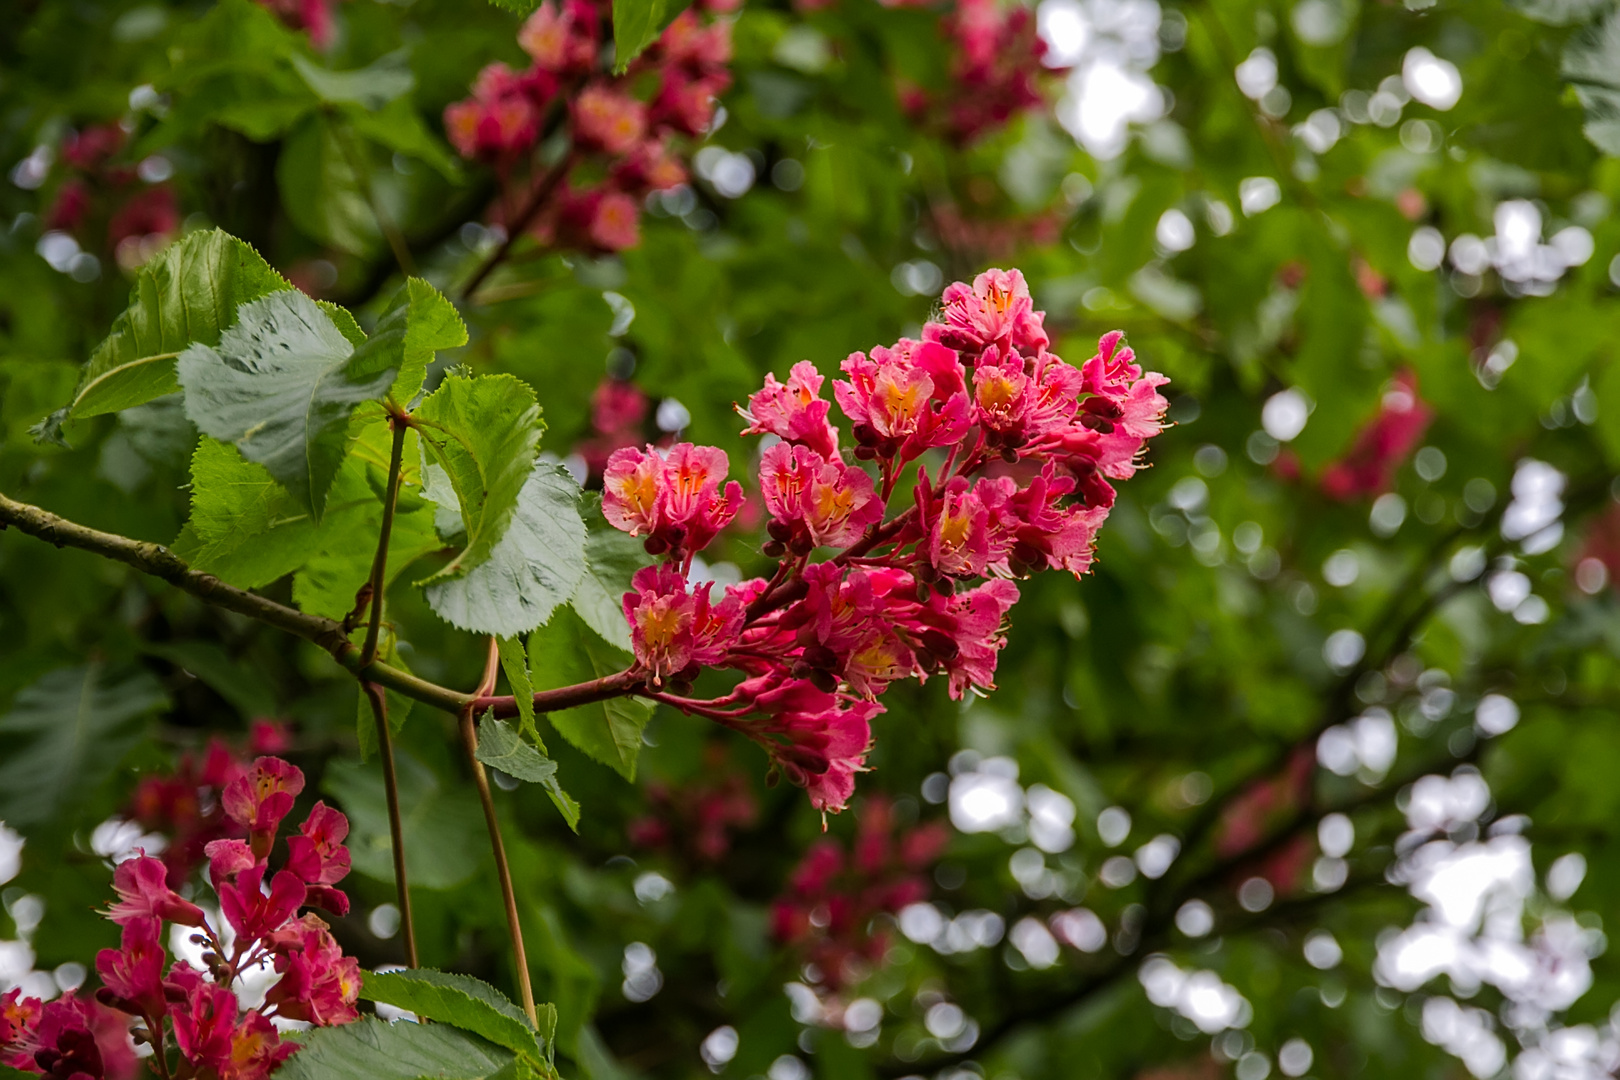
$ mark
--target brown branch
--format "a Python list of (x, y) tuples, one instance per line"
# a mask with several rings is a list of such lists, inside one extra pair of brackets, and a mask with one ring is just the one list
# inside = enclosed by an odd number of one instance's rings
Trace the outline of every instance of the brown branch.
[(368, 629), (361, 652), (361, 664), (369, 664), (376, 659), (385, 588), (388, 550), (401, 480), (403, 454), (407, 425), (401, 417), (390, 416), (393, 433), (389, 470), (378, 543), (370, 578), (370, 601), (371, 609)]
[[(460, 692), (429, 681), (377, 660), (363, 664), (361, 650), (348, 640), (341, 622), (311, 615), (225, 583), (212, 575), (196, 571), (163, 545), (133, 539), (80, 525), (30, 504), (19, 502), (0, 493), (0, 531), (9, 526), (59, 547), (73, 547), (123, 563), (166, 582), (217, 607), (232, 611), (302, 638), (319, 646), (363, 682), (375, 682), (409, 698), (454, 714), (475, 701), (482, 701), (481, 708), (511, 709), (507, 716), (517, 713), (512, 699)], [(552, 711), (633, 692), (641, 681), (624, 672), (587, 683), (537, 692), (535, 698), (537, 710)]]
[[(534, 692), (533, 707), (537, 713), (554, 712), (634, 693), (645, 685), (645, 676), (629, 669), (597, 679), (559, 688)], [(497, 718), (509, 718), (519, 715), (514, 696), (484, 696), (472, 699), (471, 706), (476, 714), (480, 715), (486, 710), (492, 710)]]
[(420, 967), (408, 883), (396, 770), (384, 690), (376, 683), (363, 682), (362, 687), (373, 712), (380, 756), (383, 766), (395, 880), (408, 966), (413, 969)]
[(477, 288), (508, 256), (517, 240), (537, 218), (574, 164), (575, 154), (570, 150), (544, 174), (519, 212), (506, 226), (507, 235), (496, 250), (478, 268), (460, 290), (460, 299), (467, 301)]
[(538, 1026), (537, 1012), (513, 883), (486, 770), (477, 755), (478, 739), (474, 718), (476, 701), (487, 698), (495, 683), (499, 663), (497, 641), (491, 637), (485, 671), (473, 701), (460, 710), (458, 718), (460, 733), (479, 795), (500, 882), (508, 929), (513, 948), (516, 971), (523, 1006), (531, 1025)]

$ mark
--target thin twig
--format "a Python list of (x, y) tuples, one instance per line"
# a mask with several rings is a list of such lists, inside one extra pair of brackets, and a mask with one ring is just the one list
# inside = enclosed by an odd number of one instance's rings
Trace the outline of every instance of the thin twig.
[(499, 661), (496, 641), (491, 637), (489, 655), (484, 676), (472, 702), (460, 710), (458, 718), (462, 740), (479, 794), (500, 881), (523, 1007), (531, 1025), (538, 1026), (537, 1013), (513, 883), (486, 770), (477, 756), (478, 741), (474, 717), (474, 704), (487, 697), (494, 684)]
[[(375, 682), (409, 698), (453, 714), (480, 698), (423, 679), (378, 660), (362, 665), (360, 649), (347, 639), (342, 622), (307, 614), (251, 592), (228, 585), (212, 575), (196, 571), (164, 546), (82, 526), (30, 504), (18, 502), (0, 493), (0, 530), (8, 526), (60, 547), (74, 547), (117, 561), (160, 579), (212, 605), (240, 614), (307, 640), (327, 651), (339, 664), (363, 681)], [(539, 692), (534, 696), (537, 710), (554, 711), (632, 692), (641, 681), (624, 672), (603, 679)], [(480, 707), (497, 707), (497, 715), (516, 715), (512, 698), (484, 698)]]
[(397, 776), (384, 690), (375, 682), (363, 682), (362, 687), (371, 706), (375, 722), (379, 753), (383, 767), (395, 880), (408, 966), (413, 969), (420, 967), (418, 956), (408, 882)]
[(329, 124), (340, 150), (356, 179), (364, 188), (367, 203), (375, 218), (402, 273), (409, 277), (417, 276), (417, 269), (404, 235), (382, 205), (376, 191), (371, 172), (365, 165), (345, 123), (335, 119)]
[(407, 426), (398, 416), (390, 416), (393, 434), (388, 476), (378, 543), (371, 574), (370, 621), (361, 654), (361, 665), (369, 665), (376, 658), (385, 590), (387, 559), (396, 505), (401, 482), (402, 462)]
[(460, 290), (460, 298), (464, 301), (471, 297), (477, 288), (508, 256), (514, 244), (539, 215), (574, 163), (575, 155), (571, 152), (566, 154), (545, 173), (516, 217), (507, 223), (507, 235), (499, 246), (473, 274)]

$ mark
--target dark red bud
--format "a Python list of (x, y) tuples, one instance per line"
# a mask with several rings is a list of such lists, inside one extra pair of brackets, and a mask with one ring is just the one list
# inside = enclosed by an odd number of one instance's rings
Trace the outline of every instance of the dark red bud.
[(773, 518), (767, 525), (767, 532), (773, 539), (784, 542), (788, 541), (793, 536), (793, 526), (788, 522)]
[(663, 554), (668, 551), (670, 546), (664, 538), (656, 535), (651, 535), (643, 542), (644, 549), (648, 554), (656, 556)]
[(932, 629), (926, 629), (920, 636), (922, 642), (927, 649), (948, 661), (955, 658), (960, 652), (958, 643), (948, 635), (938, 630)]
[(765, 543), (762, 548), (762, 552), (767, 556), (773, 558), (780, 558), (785, 554), (787, 549), (785, 544), (777, 540), (772, 540)]
[(835, 691), (839, 681), (831, 672), (820, 669), (810, 671), (809, 680), (816, 688), (828, 693)]

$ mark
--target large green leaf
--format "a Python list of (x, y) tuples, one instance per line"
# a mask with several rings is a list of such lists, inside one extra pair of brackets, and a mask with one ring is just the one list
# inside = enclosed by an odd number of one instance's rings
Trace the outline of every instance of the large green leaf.
[(293, 55), (291, 61), (301, 78), (324, 103), (357, 105), (368, 110), (375, 110), (410, 92), (416, 83), (408, 62), (408, 50), (397, 50), (383, 56), (366, 67), (347, 71), (334, 71), (317, 66), (303, 56)]
[(277, 483), (264, 466), (244, 459), (232, 446), (204, 436), (193, 455), (191, 467), (191, 516), (172, 548), (194, 567), (244, 589), (262, 586), (299, 568), (308, 558), (318, 530), (315, 521), (287, 489)]
[(314, 1029), (296, 1036), (302, 1047), (277, 1070), (276, 1077), (291, 1080), (486, 1080), (511, 1067), (513, 1052), (479, 1036), (447, 1024), (389, 1023), (373, 1017), (364, 1017), (352, 1024)]
[(631, 62), (659, 37), (672, 21), (690, 6), (690, 0), (613, 0), (612, 7), (616, 73), (623, 74)]
[[(471, 877), (482, 864), (486, 847), (479, 838), (485, 828), (481, 811), (471, 791), (444, 781), (404, 750), (395, 751), (408, 875), (413, 888), (450, 889)], [(334, 761), (328, 768), (321, 788), (338, 802), (350, 818), (351, 831), (348, 843), (354, 869), (379, 881), (393, 882), (392, 853), (383, 776), (379, 765), (364, 766), (352, 761)]]
[(365, 974), (361, 997), (410, 1011), (423, 1018), (475, 1033), (508, 1050), (538, 1060), (545, 1054), (539, 1035), (519, 1007), (487, 983), (470, 976), (429, 969), (412, 969), (396, 972)]
[(61, 441), (61, 426), (67, 419), (93, 416), (129, 408), (177, 390), (176, 359), (190, 344), (214, 345), (235, 321), (240, 304), (291, 287), (250, 245), (217, 229), (189, 234), (165, 250), (140, 270), (128, 306), (86, 364), (72, 401), (35, 427), (36, 438)]
[(429, 582), (425, 593), (430, 606), (442, 618), (460, 629), (503, 637), (519, 635), (539, 626), (572, 594), (584, 572), (585, 526), (578, 513), (579, 487), (561, 466), (540, 462), (535, 464), (522, 488), (511, 521), (485, 561), (458, 578)]
[(541, 784), (571, 829), (577, 831), (580, 812), (579, 804), (562, 789), (556, 777), (557, 765), (539, 750), (525, 742), (522, 736), (508, 724), (494, 717), (491, 711), (480, 721), (477, 757), (484, 764), (522, 781)]
[[(543, 688), (568, 685), (601, 677), (621, 670), (631, 662), (630, 655), (603, 642), (571, 608), (563, 608), (543, 627), (535, 631), (529, 638), (530, 664), (535, 681)], [(548, 714), (550, 722), (574, 746), (633, 781), (642, 740), (642, 732), (652, 713), (651, 703), (639, 698), (617, 698)]]
[(221, 335), (218, 348), (193, 344), (179, 358), (178, 375), (186, 393), (186, 414), (206, 435), (235, 444), (247, 460), (259, 462), (318, 520), (345, 452), (349, 418), (357, 404), (382, 397), (394, 382), (401, 360), (400, 341), (383, 340), (354, 347), (327, 315), (302, 293), (288, 290), (242, 305), (239, 322)]
[(65, 815), (95, 791), (142, 736), (141, 719), (168, 703), (161, 686), (144, 672), (112, 680), (98, 664), (52, 671), (17, 693), (10, 711), (0, 718), (0, 820), (26, 834)]
[(444, 472), (455, 493), (466, 541), (462, 552), (422, 584), (462, 576), (485, 561), (506, 532), (533, 466), (540, 436), (540, 411), (532, 387), (511, 375), (468, 376), (453, 372), (414, 412), (424, 451)]

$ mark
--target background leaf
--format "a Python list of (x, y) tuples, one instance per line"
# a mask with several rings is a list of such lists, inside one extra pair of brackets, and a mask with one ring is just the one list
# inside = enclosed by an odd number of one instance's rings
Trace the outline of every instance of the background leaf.
[(146, 673), (115, 677), (94, 664), (54, 671), (17, 693), (10, 710), (0, 717), (0, 820), (28, 835), (64, 818), (102, 784), (127, 752), (142, 738), (140, 720), (168, 704), (161, 686)]
[(613, 0), (612, 9), (616, 72), (623, 73), (631, 62), (659, 37), (667, 26), (690, 5), (690, 0)]
[[(571, 608), (560, 609), (545, 626), (530, 634), (529, 645), (532, 677), (542, 689), (596, 679), (624, 669), (632, 661), (630, 655), (604, 643)], [(595, 760), (614, 769), (627, 780), (634, 780), (644, 729), (652, 713), (651, 703), (639, 698), (614, 698), (606, 701), (546, 714), (550, 722), (569, 742)]]
[[(484, 827), (481, 809), (465, 785), (450, 785), (405, 750), (396, 748), (396, 768), (399, 784), (408, 875), (413, 888), (449, 889), (467, 880), (484, 864), (487, 849), (480, 840)], [(348, 842), (354, 869), (381, 882), (393, 882), (391, 844), (383, 778), (379, 764), (364, 766), (352, 761), (333, 761), (322, 783), (322, 790), (336, 800), (351, 820), (351, 832)]]

